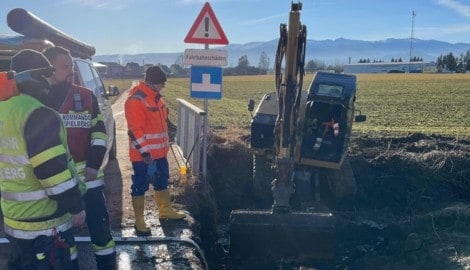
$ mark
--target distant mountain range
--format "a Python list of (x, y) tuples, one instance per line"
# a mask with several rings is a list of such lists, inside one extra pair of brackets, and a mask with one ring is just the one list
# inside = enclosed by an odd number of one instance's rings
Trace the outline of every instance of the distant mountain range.
[[(413, 39), (412, 43), (410, 39), (389, 39), (378, 41), (371, 41), (353, 40), (341, 38), (333, 40), (307, 40), (306, 61), (312, 60), (319, 61), (329, 65), (356, 63), (361, 59), (366, 59), (379, 61), (390, 62), (392, 58), (396, 59), (400, 58), (404, 61), (408, 61), (410, 57), (410, 47), (411, 49), (411, 56), (422, 58), (424, 62), (432, 61), (436, 61), (440, 55), (446, 55), (451, 52), (456, 57), (466, 53), (470, 48), (470, 43), (456, 43), (454, 44), (442, 41)], [(232, 44), (225, 46), (209, 47), (216, 49), (226, 50), (228, 54), (228, 66), (233, 67), (238, 65), (238, 59), (246, 54), (251, 66), (258, 66), (260, 57), (263, 51), (267, 54), (269, 58), (271, 67), (274, 62), (278, 39), (274, 39), (266, 42), (254, 42), (243, 44)], [(94, 56), (93, 60), (99, 62), (116, 62), (124, 65), (129, 62), (135, 62), (141, 65), (146, 64), (164, 64), (169, 66), (175, 63), (178, 57), (184, 54), (184, 52), (177, 52), (173, 53), (159, 53), (98, 55)], [(200, 44), (194, 44), (194, 48), (200, 49), (204, 47)]]

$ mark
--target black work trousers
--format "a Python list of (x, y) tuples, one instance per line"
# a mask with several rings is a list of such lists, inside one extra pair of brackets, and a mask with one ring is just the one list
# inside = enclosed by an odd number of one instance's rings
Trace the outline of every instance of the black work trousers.
[[(111, 234), (110, 227), (109, 214), (106, 206), (106, 202), (103, 190), (103, 186), (88, 189), (83, 198), (85, 204), (86, 216), (86, 221), (90, 235), (93, 249), (98, 265), (98, 269), (101, 270), (100, 265), (102, 261), (110, 261), (106, 264), (112, 264), (116, 257), (115, 254), (115, 245)], [(113, 268), (105, 268), (109, 270)]]

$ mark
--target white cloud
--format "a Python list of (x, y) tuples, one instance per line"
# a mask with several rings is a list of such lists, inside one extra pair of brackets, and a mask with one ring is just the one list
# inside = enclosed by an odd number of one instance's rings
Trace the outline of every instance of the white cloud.
[(142, 42), (137, 43), (133, 42), (135, 43), (127, 44), (125, 47), (121, 48), (121, 51), (125, 54), (135, 54), (147, 51), (151, 51), (145, 46), (147, 45), (142, 43)]
[(137, 1), (135, 0), (67, 0), (68, 3), (71, 3), (75, 5), (84, 6), (90, 7), (98, 9), (106, 9), (121, 10), (133, 5), (133, 3)]
[[(177, 3), (185, 5), (186, 4), (203, 4), (209, 1), (205, 0), (181, 0), (177, 2)], [(212, 0), (211, 3), (212, 5), (215, 2), (220, 2), (229, 1), (227, 0)]]
[(185, 4), (189, 4), (204, 3), (208, 1), (205, 0), (184, 0), (180, 1), (180, 3)]
[(468, 5), (466, 5), (456, 0), (436, 0), (436, 3), (441, 4), (439, 5), (445, 6), (466, 17), (470, 17), (470, 6)]
[(261, 23), (272, 20), (281, 18), (285, 18), (286, 16), (286, 14), (276, 14), (278, 15), (266, 16), (268, 17), (259, 18), (251, 20), (247, 20), (243, 22), (240, 23), (243, 25), (253, 25)]
[(449, 25), (433, 27), (421, 27), (416, 29), (416, 37), (422, 39), (433, 39), (452, 42), (456, 42), (459, 40), (448, 40), (449, 38), (453, 38), (461, 36), (466, 36), (470, 35), (470, 24), (452, 24), (454, 25)]

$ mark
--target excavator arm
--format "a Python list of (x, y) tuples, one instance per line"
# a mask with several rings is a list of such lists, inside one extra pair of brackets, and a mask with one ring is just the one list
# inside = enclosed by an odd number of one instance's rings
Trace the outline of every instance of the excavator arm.
[[(296, 177), (296, 163), (302, 129), (302, 105), (307, 100), (302, 88), (304, 72), (307, 27), (300, 23), (300, 11), (302, 7), (300, 3), (292, 3), (289, 15), (289, 24), (280, 24), (280, 35), (275, 60), (275, 82), (276, 92), (267, 94), (263, 97), (252, 123), (251, 148), (254, 154), (254, 170), (253, 175), (262, 175), (262, 168), (272, 167), (273, 175), (264, 179), (253, 180), (253, 191), (255, 201), (262, 196), (257, 196), (257, 184), (264, 188), (265, 180), (271, 182), (272, 199), (274, 199), (271, 209), (258, 209), (255, 203), (256, 209), (240, 210), (232, 211), (230, 221), (230, 253), (233, 259), (238, 259), (240, 264), (249, 266), (253, 269), (266, 269), (261, 266), (257, 268), (252, 265), (266, 261), (283, 260), (287, 258), (307, 259), (332, 259), (334, 243), (333, 244), (334, 218), (330, 212), (306, 212), (291, 211), (290, 202), (291, 197), (294, 193), (294, 185)], [(272, 162), (264, 162), (267, 156), (272, 156)], [(264, 199), (259, 204), (263, 205)]]
[[(273, 207), (273, 211), (289, 212), (289, 197), (293, 193), (294, 153), (296, 146), (296, 129), (302, 90), (304, 71), (306, 40), (306, 26), (300, 24), (300, 11), (302, 7), (302, 3), (293, 3), (289, 15), (289, 23), (288, 27), (284, 24), (280, 24), (280, 36), (276, 56), (275, 78), (278, 103), (278, 116), (276, 120), (274, 133), (275, 143), (274, 149), (275, 167), (275, 177), (272, 189), (274, 201)], [(283, 68), (283, 60), (285, 60), (284, 71)]]
[[(315, 72), (307, 91), (302, 90), (304, 74), (307, 29), (300, 21), (300, 12), (303, 6), (300, 2), (291, 4), (288, 25), (280, 24), (280, 35), (275, 60), (275, 91), (264, 95), (253, 117), (251, 125), (250, 150), (253, 154), (253, 176), (252, 181), (253, 209), (232, 211), (230, 223), (230, 252), (232, 256), (246, 259), (251, 257), (256, 262), (266, 259), (271, 261), (292, 258), (296, 259), (331, 260), (334, 256), (334, 229), (336, 220), (331, 210), (338, 201), (348, 202), (354, 199), (356, 188), (353, 172), (347, 154), (353, 121), (365, 121), (365, 116), (355, 116), (356, 77), (351, 74), (341, 74), (326, 72)], [(254, 107), (252, 100), (249, 110)]]

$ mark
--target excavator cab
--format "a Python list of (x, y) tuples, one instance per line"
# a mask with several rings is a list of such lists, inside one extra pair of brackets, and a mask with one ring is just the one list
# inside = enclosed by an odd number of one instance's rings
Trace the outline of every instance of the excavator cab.
[(336, 169), (340, 169), (347, 155), (348, 144), (352, 126), (354, 119), (354, 106), (356, 87), (356, 78), (354, 75), (317, 72), (314, 76), (309, 88), (305, 108), (301, 108), (303, 119), (302, 131), (299, 135), (299, 144), (300, 150), (296, 151), (299, 164), (311, 166), (315, 166)]

